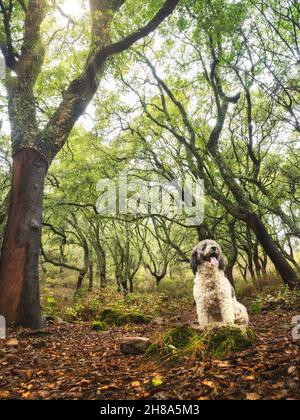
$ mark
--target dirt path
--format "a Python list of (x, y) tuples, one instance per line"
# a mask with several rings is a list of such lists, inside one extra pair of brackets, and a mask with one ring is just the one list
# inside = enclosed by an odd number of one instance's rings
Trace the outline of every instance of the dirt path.
[[(53, 324), (48, 326), (47, 333), (34, 335), (24, 331), (10, 334), (10, 338), (18, 339), (7, 343), (0, 343), (0, 398), (47, 399), (289, 399), (300, 399), (299, 377), (300, 373), (300, 341), (292, 342), (291, 330), (292, 312), (269, 312), (252, 317), (252, 326), (258, 334), (258, 343), (252, 348), (222, 361), (212, 360), (201, 362), (188, 360), (177, 367), (166, 366), (140, 356), (126, 357), (119, 352), (119, 339), (125, 335), (138, 335), (152, 337), (159, 331), (170, 327), (169, 321), (160, 326), (152, 323), (148, 326), (115, 328), (103, 333), (97, 333), (91, 330), (90, 324)], [(152, 378), (159, 378), (161, 385), (154, 387)]]

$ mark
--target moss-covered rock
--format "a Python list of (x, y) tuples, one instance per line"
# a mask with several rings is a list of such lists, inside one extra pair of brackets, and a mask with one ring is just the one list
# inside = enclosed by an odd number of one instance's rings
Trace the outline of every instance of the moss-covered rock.
[(136, 312), (135, 314), (134, 312), (132, 313), (127, 314), (127, 317), (128, 323), (137, 324), (147, 324), (151, 322), (151, 319), (147, 316), (143, 314)]
[(125, 312), (127, 313), (114, 309), (106, 309), (101, 313), (100, 317), (100, 321), (105, 323), (109, 325), (121, 326), (129, 324), (148, 324), (151, 320), (150, 318), (145, 315), (135, 311), (131, 312)]
[(244, 350), (252, 345), (256, 340), (256, 335), (253, 330), (249, 328), (245, 328), (230, 326), (223, 326), (219, 327), (215, 327), (207, 331), (206, 339), (207, 341), (208, 351), (215, 357), (223, 357)]
[(201, 359), (209, 357), (221, 358), (243, 350), (251, 346), (256, 340), (256, 336), (253, 330), (236, 326), (218, 326), (202, 330), (196, 329), (188, 325), (182, 325), (171, 329), (168, 331), (149, 347), (146, 354), (162, 354), (167, 356), (171, 360), (189, 357), (194, 358)]
[(195, 332), (187, 325), (181, 325), (183, 326), (178, 326), (171, 329), (167, 332), (163, 338), (163, 341), (166, 346), (171, 345), (177, 348), (178, 349), (182, 349), (186, 347), (190, 342), (193, 337), (195, 336)]

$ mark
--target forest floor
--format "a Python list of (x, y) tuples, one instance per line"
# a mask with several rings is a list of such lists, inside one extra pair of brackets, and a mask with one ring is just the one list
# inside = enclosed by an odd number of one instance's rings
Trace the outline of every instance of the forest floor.
[[(263, 399), (300, 399), (300, 341), (293, 341), (291, 331), (292, 317), (298, 313), (277, 310), (264, 312), (251, 318), (251, 325), (258, 335), (258, 342), (251, 348), (221, 360), (187, 360), (173, 366), (146, 356), (126, 356), (120, 353), (120, 340), (125, 336), (142, 336), (151, 338), (174, 325), (174, 315), (160, 320), (159, 325), (153, 321), (149, 325), (136, 326), (114, 327), (102, 333), (93, 331), (90, 323), (69, 324), (61, 321), (49, 323), (45, 330), (35, 333), (26, 330), (10, 331), (9, 340), (0, 342), (0, 399), (122, 399), (154, 399), (158, 400), (167, 399), (246, 399), (250, 400)], [(184, 312), (178, 316), (177, 322), (195, 321), (195, 313)]]

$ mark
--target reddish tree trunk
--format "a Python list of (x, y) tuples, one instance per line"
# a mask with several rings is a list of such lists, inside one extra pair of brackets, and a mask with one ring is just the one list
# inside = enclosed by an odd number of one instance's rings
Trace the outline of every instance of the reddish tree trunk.
[(248, 226), (252, 229), (263, 248), (273, 263), (276, 269), (281, 276), (285, 284), (292, 290), (300, 286), (299, 279), (296, 273), (284, 257), (279, 249), (268, 232), (264, 224), (259, 217), (255, 214), (250, 214), (247, 220)]
[(35, 329), (41, 327), (41, 318), (39, 288), (39, 259), (42, 229), (42, 207), (45, 177), (47, 172), (47, 164), (37, 151), (29, 149), (23, 149), (13, 157), (13, 178), (7, 225), (2, 248), (0, 266), (0, 314), (4, 316), (9, 323)]

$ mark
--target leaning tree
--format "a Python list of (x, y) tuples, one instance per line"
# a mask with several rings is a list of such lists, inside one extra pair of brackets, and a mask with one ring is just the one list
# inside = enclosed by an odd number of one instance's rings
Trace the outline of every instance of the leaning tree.
[[(242, 223), (251, 231), (280, 274), (285, 284), (292, 289), (299, 287), (299, 274), (291, 265), (274, 239), (273, 231), (268, 223), (272, 214), (276, 215), (291, 236), (299, 237), (299, 228), (296, 220), (287, 213), (286, 207), (292, 198), (283, 193), (282, 184), (275, 188), (277, 183), (270, 182), (268, 162), (278, 155), (280, 164), (284, 161), (276, 151), (274, 137), (279, 144), (282, 132), (292, 137), (289, 126), (296, 128), (294, 119), (290, 122), (290, 114), (281, 100), (282, 91), (274, 91), (273, 82), (277, 79), (261, 57), (265, 58), (265, 48), (261, 47), (254, 59), (248, 43), (256, 45), (259, 36), (249, 24), (249, 11), (242, 2), (204, 0), (200, 2), (188, 2), (186, 23), (182, 17), (179, 28), (177, 21), (172, 33), (177, 42), (173, 44), (172, 57), (185, 70), (185, 76), (177, 79), (173, 72), (169, 75), (168, 50), (164, 45), (160, 55), (145, 47), (144, 52), (136, 51), (141, 66), (146, 64), (145, 76), (142, 80), (126, 75), (122, 80), (125, 87), (136, 95), (141, 105), (141, 111), (133, 132), (140, 140), (148, 144), (153, 140), (155, 131), (160, 141), (165, 138), (165, 149), (173, 138), (185, 149), (185, 168), (195, 178), (200, 177), (205, 181), (206, 193), (233, 218)], [(165, 77), (161, 78), (155, 62), (162, 64), (162, 53), (165, 64)], [(280, 68), (284, 68), (286, 74), (291, 63), (281, 57)], [(156, 157), (155, 163), (159, 170), (168, 171), (163, 162)], [(152, 139), (147, 135), (145, 120), (151, 121)], [(157, 95), (153, 93), (153, 80), (157, 86)], [(293, 113), (297, 115), (294, 111), (295, 97), (290, 106)], [(289, 87), (294, 80), (286, 82)], [(267, 69), (271, 73), (265, 78)], [(264, 79), (264, 90), (260, 85)]]
[[(5, 59), (7, 69), (4, 83), (7, 95), (13, 154), (13, 174), (7, 225), (2, 248), (0, 268), (0, 313), (5, 316), (8, 322), (32, 328), (40, 328), (41, 322), (39, 287), (39, 260), (42, 226), (42, 207), (45, 179), (49, 166), (66, 142), (70, 133), (78, 119), (82, 116), (98, 89), (108, 60), (113, 56), (127, 50), (135, 43), (153, 32), (175, 9), (180, 0), (137, 2), (126, 0), (89, 0), (91, 18), (86, 20), (90, 23), (90, 44), (82, 54), (85, 58), (85, 63), (81, 71), (77, 73), (63, 92), (57, 106), (52, 108), (47, 122), (41, 125), (35, 89), (38, 80), (46, 71), (51, 78), (51, 66), (46, 70), (44, 64), (51, 42), (44, 34), (52, 23), (53, 15), (59, 8), (55, 1), (39, 0), (0, 0), (1, 21), (0, 32), (0, 47)], [(139, 28), (128, 35), (128, 27), (134, 24)], [(119, 21), (112, 32), (113, 21), (120, 16)], [(124, 16), (124, 7), (127, 12)], [(62, 62), (66, 57), (61, 57)]]

